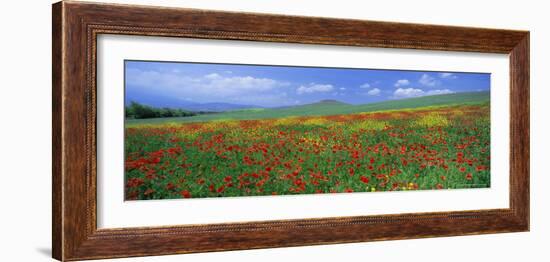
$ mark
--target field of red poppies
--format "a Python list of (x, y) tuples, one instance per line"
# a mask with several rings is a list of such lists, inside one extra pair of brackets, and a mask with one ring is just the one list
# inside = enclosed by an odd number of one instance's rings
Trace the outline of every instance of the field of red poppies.
[(490, 135), (489, 106), (485, 104), (457, 106), (435, 107), (341, 115), (293, 117), (252, 120), (219, 120), (206, 122), (126, 126), (125, 137), (125, 199), (131, 200), (273, 195), (443, 189), (490, 187)]

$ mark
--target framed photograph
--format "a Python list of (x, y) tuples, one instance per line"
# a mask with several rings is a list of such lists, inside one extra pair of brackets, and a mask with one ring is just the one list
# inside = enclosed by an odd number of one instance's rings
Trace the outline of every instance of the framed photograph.
[(525, 231), (529, 231), (529, 32), (523, 31), (273, 15), (64, 1), (53, 5), (53, 257), (61, 261), (339, 243)]

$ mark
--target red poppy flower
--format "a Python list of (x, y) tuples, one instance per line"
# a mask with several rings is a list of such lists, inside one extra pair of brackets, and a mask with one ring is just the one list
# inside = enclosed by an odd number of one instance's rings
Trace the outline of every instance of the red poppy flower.
[(356, 173), (355, 172), (354, 168), (350, 167), (348, 171), (349, 171), (350, 176), (352, 176)]
[(185, 198), (191, 198), (191, 195), (189, 191), (188, 190), (184, 190), (180, 192), (180, 195)]
[(131, 178), (129, 179), (128, 179), (126, 187), (133, 188), (141, 186), (144, 182), (143, 179), (139, 178)]
[(166, 186), (167, 191), (168, 190), (172, 190), (175, 189), (176, 186), (174, 184), (170, 183), (169, 182)]

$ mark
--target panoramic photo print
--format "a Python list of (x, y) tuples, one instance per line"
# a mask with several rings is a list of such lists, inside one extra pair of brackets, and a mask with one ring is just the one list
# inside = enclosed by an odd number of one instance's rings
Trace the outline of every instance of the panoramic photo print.
[(477, 73), (312, 67), (173, 62), (126, 60), (124, 66), (125, 88), (125, 200), (133, 200), (341, 193), (490, 188), (490, 73)]

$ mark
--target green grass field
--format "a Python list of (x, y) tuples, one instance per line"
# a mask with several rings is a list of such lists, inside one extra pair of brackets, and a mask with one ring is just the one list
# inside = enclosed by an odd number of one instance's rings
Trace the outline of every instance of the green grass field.
[(361, 105), (350, 105), (331, 101), (302, 106), (274, 109), (248, 110), (170, 119), (130, 120), (125, 129), (125, 200), (250, 196), (302, 194), (392, 191), (446, 189), (490, 187), (490, 108), (488, 92), (433, 96)]
[(231, 111), (213, 114), (200, 115), (189, 117), (163, 118), (141, 119), (126, 119), (127, 126), (131, 126), (148, 124), (184, 123), (189, 122), (204, 122), (216, 120), (249, 120), (275, 118), (282, 118), (292, 116), (317, 116), (334, 115), (391, 110), (427, 107), (450, 106), (454, 105), (459, 106), (481, 104), (489, 102), (490, 96), (490, 92), (472, 92), (468, 93), (461, 93), (431, 96), (397, 100), (393, 100), (375, 103), (357, 105), (353, 105), (336, 102), (324, 102), (292, 107), (269, 109), (262, 108)]

